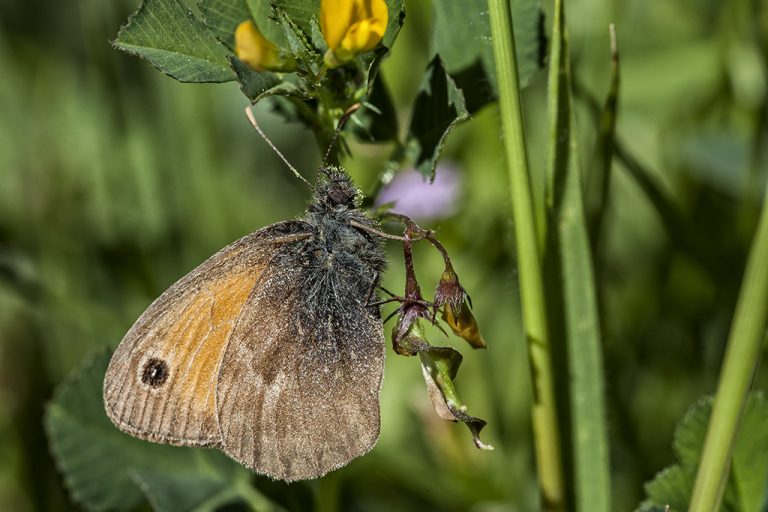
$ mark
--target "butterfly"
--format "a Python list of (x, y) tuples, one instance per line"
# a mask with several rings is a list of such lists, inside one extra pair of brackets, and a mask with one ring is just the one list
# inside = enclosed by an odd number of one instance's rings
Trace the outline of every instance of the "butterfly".
[(376, 293), (386, 261), (376, 222), (359, 208), (361, 194), (341, 168), (323, 166), (308, 209), (300, 219), (275, 223), (240, 239), (219, 251), (161, 294), (135, 322), (114, 352), (104, 379), (103, 396), (108, 417), (121, 430), (140, 439), (176, 445), (214, 447), (258, 473), (286, 481), (317, 478), (370, 451), (377, 441), (380, 428), (379, 396), (383, 377), (385, 345)]

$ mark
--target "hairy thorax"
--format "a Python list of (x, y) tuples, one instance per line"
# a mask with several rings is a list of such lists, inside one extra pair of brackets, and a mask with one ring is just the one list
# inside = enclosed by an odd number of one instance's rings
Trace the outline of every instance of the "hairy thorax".
[[(377, 280), (386, 267), (386, 260), (378, 237), (358, 226), (376, 227), (375, 222), (358, 210), (346, 210), (341, 212), (325, 213), (321, 215), (309, 214), (306, 219), (314, 228), (316, 234), (307, 241), (305, 253), (309, 271), (328, 276), (332, 282), (339, 283), (353, 278), (352, 283), (365, 282), (369, 284)], [(353, 227), (352, 222), (358, 225)], [(343, 275), (345, 279), (339, 279)]]
[[(362, 320), (361, 315), (376, 323), (380, 323), (379, 308), (374, 304), (377, 300), (376, 289), (386, 264), (379, 237), (349, 223), (352, 219), (360, 225), (375, 227), (375, 222), (356, 209), (342, 212), (308, 213), (303, 220), (312, 231), (309, 237), (281, 251), (274, 263), (278, 274), (297, 274), (294, 279), (301, 285), (294, 290), (297, 295), (284, 296), (282, 300), (292, 302), (290, 324), (297, 332), (296, 338), (303, 342), (311, 359), (326, 363), (357, 358), (364, 360), (370, 350), (379, 350), (378, 346), (369, 346), (368, 338), (355, 335), (358, 330), (370, 324)], [(344, 346), (338, 346), (338, 339), (346, 340)], [(338, 332), (349, 333), (340, 338)]]

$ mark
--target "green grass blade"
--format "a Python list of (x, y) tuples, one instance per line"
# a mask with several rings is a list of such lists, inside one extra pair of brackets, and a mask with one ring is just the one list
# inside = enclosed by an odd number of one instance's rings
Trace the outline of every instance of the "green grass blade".
[(593, 172), (586, 177), (586, 182), (590, 185), (587, 190), (586, 205), (593, 250), (598, 250), (604, 216), (607, 207), (612, 173), (613, 154), (617, 113), (620, 77), (619, 56), (615, 31), (615, 27), (612, 23), (610, 27), (611, 53), (611, 75), (609, 91), (600, 118), (598, 138), (596, 143), (594, 168)]
[[(615, 159), (624, 169), (640, 189), (658, 214), (664, 228), (672, 239), (681, 241), (688, 245), (685, 222), (682, 213), (665, 190), (660, 186), (655, 177), (656, 173), (646, 167), (635, 155), (618, 134), (614, 133), (612, 137), (612, 148), (605, 148), (605, 153), (609, 151)], [(603, 110), (596, 98), (577, 82), (573, 82), (574, 95), (581, 100), (597, 123), (603, 124), (604, 120)]]
[(564, 494), (559, 434), (547, 318), (537, 232), (524, 132), (513, 28), (508, 0), (489, 0), (488, 5), (499, 95), (499, 103), (507, 168), (509, 173), (511, 201), (520, 279), (522, 309), (530, 360), (534, 398), (532, 414), (538, 478), (543, 510), (563, 510)]
[(562, 293), (563, 324), (567, 347), (568, 391), (573, 474), (575, 511), (601, 512), (611, 511), (610, 472), (605, 412), (604, 379), (601, 345), (601, 333), (589, 236), (582, 192), (582, 178), (574, 132), (567, 34), (565, 29), (563, 0), (555, 0), (550, 60), (549, 91), (550, 140), (548, 206), (550, 237), (547, 247), (555, 250), (559, 259), (562, 288), (549, 287)]
[(689, 510), (693, 512), (713, 512), (718, 510), (729, 474), (730, 463), (737, 433), (749, 390), (761, 356), (768, 319), (768, 243), (768, 186), (760, 219), (748, 260), (734, 316), (714, 403), (713, 410), (707, 433)]

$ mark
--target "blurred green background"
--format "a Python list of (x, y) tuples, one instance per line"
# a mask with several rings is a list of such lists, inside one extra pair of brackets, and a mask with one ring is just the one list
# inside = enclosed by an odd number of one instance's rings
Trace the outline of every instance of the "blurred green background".
[[(247, 102), (235, 85), (184, 85), (171, 80), (138, 59), (113, 50), (108, 43), (137, 3), (133, 0), (61, 2), (0, 2), (0, 510), (65, 510), (73, 508), (49, 452), (40, 418), (55, 386), (92, 351), (116, 345), (139, 314), (164, 289), (222, 246), (269, 223), (300, 215), (308, 193), (248, 125), (242, 111)], [(698, 397), (713, 391), (765, 182), (768, 141), (766, 86), (768, 11), (765, 2), (743, 0), (617, 1), (577, 0), (567, 2), (583, 166), (589, 173), (596, 123), (590, 103), (604, 101), (609, 75), (608, 22), (616, 22), (622, 65), (618, 136), (627, 158), (616, 158), (604, 233), (595, 260), (603, 319), (615, 509), (632, 510), (642, 498), (642, 484), (675, 459), (670, 445), (675, 424)], [(382, 398), (382, 436), (373, 452), (331, 476), (341, 508), (359, 510), (533, 511), (537, 500), (529, 418), (530, 391), (527, 358), (521, 330), (506, 181), (496, 108), (488, 107), (451, 134), (443, 159), (461, 169), (461, 188), (454, 215), (423, 223), (438, 230), (472, 299), (489, 349), (474, 352), (454, 338), (432, 341), (452, 344), (466, 355), (456, 385), (472, 413), (489, 421), (483, 437), (497, 448), (491, 453), (476, 451), (464, 426), (441, 421), (431, 412), (417, 360), (389, 354)], [(383, 72), (405, 119), (430, 55), (431, 2), (406, 1), (408, 18)], [(297, 125), (287, 125), (260, 105), (257, 114), (266, 132), (295, 165), (309, 176), (321, 160), (311, 134)], [(530, 159), (541, 190), (546, 151), (545, 74), (538, 73), (524, 93)], [(390, 149), (353, 144), (347, 167), (365, 190), (373, 184)], [(417, 250), (417, 271), (427, 292), (442, 272), (439, 255)], [(402, 289), (401, 250), (392, 244), (386, 288)], [(673, 210), (673, 224), (660, 213), (632, 170), (657, 189)], [(310, 496), (325, 484), (307, 483), (276, 490)], [(756, 388), (767, 390), (764, 374)]]

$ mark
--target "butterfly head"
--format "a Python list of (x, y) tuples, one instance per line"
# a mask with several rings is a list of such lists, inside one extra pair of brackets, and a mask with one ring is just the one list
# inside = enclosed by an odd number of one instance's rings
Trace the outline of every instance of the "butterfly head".
[(361, 200), (361, 193), (344, 170), (334, 167), (324, 167), (320, 169), (318, 184), (313, 199), (308, 210), (315, 212), (341, 212), (358, 208)]

